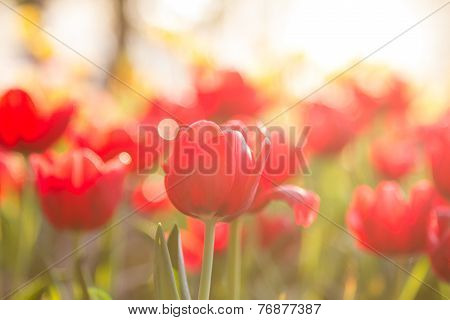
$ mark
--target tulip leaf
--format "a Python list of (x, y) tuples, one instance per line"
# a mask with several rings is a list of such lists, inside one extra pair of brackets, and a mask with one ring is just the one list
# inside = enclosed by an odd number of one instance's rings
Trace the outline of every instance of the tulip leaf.
[(89, 287), (88, 290), (89, 295), (90, 299), (95, 300), (112, 300), (111, 296), (105, 291), (99, 288), (95, 287)]
[(191, 300), (190, 293), (186, 273), (182, 248), (181, 241), (180, 233), (179, 229), (177, 225), (175, 225), (172, 230), (170, 234), (167, 242), (172, 265), (175, 270), (175, 272), (178, 276), (178, 285), (182, 300)]
[(399, 300), (410, 300), (414, 299), (419, 291), (428, 272), (430, 266), (427, 258), (422, 256), (416, 263), (411, 272), (411, 276), (409, 276), (399, 296)]
[(154, 275), (154, 280), (158, 297), (161, 299), (167, 299), (176, 300), (180, 299), (177, 287), (170, 257), (167, 244), (161, 225), (159, 225), (157, 231), (155, 241), (156, 241), (155, 252), (155, 257), (156, 269)]

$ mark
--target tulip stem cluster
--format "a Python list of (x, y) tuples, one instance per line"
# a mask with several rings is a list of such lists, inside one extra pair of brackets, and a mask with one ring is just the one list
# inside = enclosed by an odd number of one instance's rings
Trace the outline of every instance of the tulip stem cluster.
[(214, 249), (215, 229), (215, 219), (204, 220), (205, 226), (205, 237), (203, 255), (201, 274), (199, 291), (198, 298), (200, 300), (205, 300), (209, 299), (212, 272), (213, 262)]
[(241, 243), (242, 219), (238, 218), (230, 224), (230, 238), (228, 256), (228, 279), (230, 299), (238, 300), (240, 295), (241, 273)]

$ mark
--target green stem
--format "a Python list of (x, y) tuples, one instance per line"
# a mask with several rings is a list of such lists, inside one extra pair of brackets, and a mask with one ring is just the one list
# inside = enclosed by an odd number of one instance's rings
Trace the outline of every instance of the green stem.
[(402, 300), (411, 300), (415, 298), (428, 272), (429, 268), (429, 263), (427, 257), (421, 257), (415, 264), (411, 272), (414, 276), (409, 276), (400, 294), (399, 299)]
[(32, 194), (34, 190), (32, 178), (33, 173), (27, 156), (25, 160), (26, 166), (26, 172), (25, 183), (20, 195), (20, 210), (16, 220), (17, 226), (16, 233), (17, 231), (16, 240), (16, 259), (14, 281), (17, 285), (21, 283), (26, 269), (27, 268), (29, 256), (27, 249), (27, 243), (29, 232), (24, 223), (28, 223), (32, 216), (33, 198)]
[(231, 223), (230, 230), (230, 239), (228, 251), (228, 275), (229, 291), (230, 299), (236, 300), (239, 299), (240, 294), (241, 276), (241, 239), (242, 219), (237, 218)]
[(215, 219), (205, 220), (205, 230), (204, 245), (202, 266), (198, 299), (201, 300), (205, 300), (209, 299), (212, 271), (213, 264), (214, 246), (215, 223)]
[(83, 268), (82, 264), (83, 262), (82, 249), (78, 249), (80, 242), (80, 236), (79, 232), (76, 232), (74, 238), (74, 245), (73, 250), (75, 250), (74, 276), (74, 277), (78, 282), (81, 289), (82, 295), (82, 299), (85, 300), (89, 300), (90, 298), (87, 285), (86, 280), (83, 273)]

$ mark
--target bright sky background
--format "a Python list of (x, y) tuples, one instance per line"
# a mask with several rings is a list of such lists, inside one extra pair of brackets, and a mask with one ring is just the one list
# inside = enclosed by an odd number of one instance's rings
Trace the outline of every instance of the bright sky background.
[[(368, 54), (443, 4), (446, 0), (365, 0), (351, 1), (320, 0), (310, 1), (281, 0), (277, 1), (261, 0), (231, 0), (227, 1), (201, 0), (182, 1), (168, 0), (129, 0), (126, 12), (132, 28), (129, 39), (128, 51), (133, 63), (144, 77), (155, 80), (163, 89), (172, 90), (171, 86), (182, 86), (185, 80), (183, 61), (163, 44), (152, 38), (152, 29), (162, 29), (181, 34), (221, 66), (237, 68), (250, 73), (257, 73), (262, 70), (273, 70), (290, 57), (303, 53), (311, 67), (305, 90), (321, 82), (324, 75), (341, 70), (356, 60)], [(450, 68), (450, 5), (371, 57), (367, 62), (388, 64), (412, 77), (417, 81), (436, 87), (438, 91), (448, 92)], [(115, 23), (113, 2), (106, 0), (58, 0), (47, 2), (42, 24), (44, 28), (81, 53), (102, 66), (107, 66), (116, 46), (114, 28)], [(17, 54), (19, 17), (0, 5), (0, 86), (9, 85), (17, 76), (17, 68), (23, 64), (23, 57)], [(81, 59), (62, 46), (55, 45), (58, 55), (66, 61), (76, 63)]]

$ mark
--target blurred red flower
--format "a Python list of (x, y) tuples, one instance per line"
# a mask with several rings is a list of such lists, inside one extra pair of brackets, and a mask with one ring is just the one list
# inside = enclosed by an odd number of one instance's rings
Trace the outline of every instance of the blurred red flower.
[(377, 92), (370, 92), (357, 81), (351, 81), (350, 86), (354, 99), (355, 124), (358, 129), (362, 129), (372, 122), (378, 115), (382, 115), (391, 123), (397, 125), (405, 123), (407, 111), (409, 110), (412, 99), (411, 88), (407, 81), (406, 81), (396, 74), (392, 74), (386, 77), (374, 76), (365, 79), (365, 84), (375, 85), (379, 87)]
[(311, 103), (306, 108), (304, 112), (304, 125), (311, 128), (306, 143), (305, 150), (313, 154), (331, 154), (340, 152), (343, 148), (354, 136), (356, 131), (352, 117), (345, 111), (330, 107), (322, 103)]
[(49, 115), (45, 114), (37, 108), (28, 93), (20, 89), (10, 89), (4, 93), (0, 100), (0, 145), (7, 149), (19, 151), (26, 153), (37, 152), (43, 151), (53, 144), (63, 133), (67, 126), (74, 110), (74, 104), (67, 102)]
[(296, 177), (304, 169), (306, 169), (306, 162), (302, 149), (304, 145), (296, 145), (292, 138), (287, 136), (286, 131), (282, 130), (278, 127), (273, 130), (268, 129), (266, 133), (270, 140), (271, 144), (271, 151), (268, 157), (263, 173), (262, 183), (268, 183), (272, 184), (275, 183), (280, 184), (291, 178)]
[(442, 194), (450, 198), (450, 113), (439, 122), (427, 130), (424, 136), (424, 144), (430, 161), (432, 174), (435, 185)]
[[(270, 138), (271, 150), (265, 163), (264, 167), (254, 200), (248, 211), (251, 212), (259, 212), (273, 200), (280, 200), (285, 202), (293, 209), (296, 223), (304, 227), (308, 227), (316, 218), (320, 202), (318, 195), (314, 193), (293, 185), (287, 185), (283, 184), (286, 180), (297, 176), (301, 169), (305, 169), (305, 159), (303, 158), (302, 147), (296, 145), (286, 136), (285, 131), (278, 130), (267, 130), (263, 128), (267, 138)], [(226, 123), (225, 125), (242, 132), (251, 145), (258, 145), (262, 136), (255, 134), (255, 130), (250, 130), (250, 128), (256, 129), (258, 126), (246, 126), (241, 120), (233, 120)]]
[(408, 82), (397, 75), (393, 75), (390, 81), (390, 85), (386, 93), (381, 98), (381, 107), (392, 117), (396, 118), (397, 121), (403, 118), (409, 109), (412, 99), (411, 90), (410, 86)]
[(120, 153), (125, 152), (130, 155), (135, 153), (137, 149), (137, 146), (127, 131), (121, 128), (111, 128), (106, 130), (102, 130), (93, 126), (81, 133), (72, 133), (72, 138), (77, 147), (90, 149), (103, 159), (103, 161), (107, 161), (117, 157)]
[[(187, 217), (187, 228), (181, 230), (182, 246), (184, 258), (187, 270), (190, 272), (195, 273), (199, 272), (201, 268), (204, 242), (204, 223), (196, 219)], [(229, 235), (229, 224), (220, 222), (215, 225), (215, 233), (214, 248), (215, 252), (223, 252), (227, 247)]]
[(188, 125), (200, 120), (204, 120), (206, 116), (203, 109), (196, 104), (192, 103), (188, 103), (185, 105), (181, 105), (163, 98), (154, 98), (149, 105), (148, 111), (140, 122), (142, 124), (157, 126), (159, 122), (165, 119), (171, 119), (175, 120), (178, 124), (183, 125)]
[[(246, 140), (242, 132), (230, 127), (221, 128), (213, 122), (207, 121), (200, 121), (180, 130), (174, 144), (173, 151), (164, 167), (166, 173), (165, 180), (166, 190), (169, 198), (176, 208), (183, 213), (194, 217), (205, 218), (215, 217), (224, 220), (231, 220), (246, 211), (252, 203), (270, 147), (270, 141), (261, 133), (260, 143), (252, 144), (250, 140)], [(262, 151), (257, 155), (256, 150)]]
[(22, 155), (15, 153), (0, 150), (0, 199), (6, 194), (10, 192), (15, 192), (20, 191), (23, 187), (25, 183), (26, 175), (26, 167), (24, 159)]
[(374, 141), (371, 147), (371, 160), (376, 171), (385, 178), (390, 179), (398, 179), (406, 175), (411, 172), (416, 164), (418, 156), (417, 149), (417, 142), (414, 136), (405, 133), (399, 134), (392, 134)]
[(433, 210), (429, 227), (428, 240), (428, 251), (434, 272), (445, 281), (450, 282), (450, 206), (445, 207), (438, 207)]
[(283, 201), (289, 205), (293, 210), (296, 224), (306, 228), (310, 226), (315, 220), (317, 216), (320, 204), (320, 199), (317, 194), (294, 185), (283, 185), (270, 187), (267, 185), (262, 185), (262, 183), (258, 189), (254, 202), (249, 210), (251, 212), (259, 212), (267, 206), (272, 201)]
[(204, 110), (204, 114), (207, 119), (222, 122), (229, 120), (237, 116), (245, 116), (256, 117), (263, 111), (268, 104), (268, 99), (262, 95), (259, 91), (245, 80), (239, 72), (230, 70), (224, 70), (222, 71), (217, 71), (212, 74), (202, 74), (198, 77), (196, 85), (197, 93), (197, 103), (200, 109)]
[(90, 230), (100, 227), (109, 221), (121, 199), (124, 179), (126, 170), (125, 165), (116, 158), (105, 163), (100, 157), (90, 150), (86, 149), (76, 149), (64, 155), (47, 154), (43, 155), (32, 155), (31, 161), (36, 177), (37, 189), (43, 212), (53, 226), (58, 229)]
[(430, 211), (436, 201), (436, 191), (428, 181), (421, 181), (415, 184), (410, 193), (410, 200), (406, 200), (399, 184), (393, 181), (381, 181), (375, 190), (368, 186), (362, 185), (355, 190), (351, 204), (347, 214), (347, 223), (350, 230), (357, 238), (359, 246), (367, 250), (387, 254), (408, 254), (423, 251), (426, 247), (426, 237)]
[(106, 162), (118, 156), (126, 157), (130, 157), (129, 166), (130, 170), (146, 170), (153, 166), (159, 158), (160, 152), (157, 150), (150, 152), (143, 144), (145, 139), (139, 139), (136, 127), (134, 135), (131, 131), (124, 128), (114, 127), (101, 129), (94, 126), (91, 126), (82, 132), (71, 132), (70, 135), (72, 141), (76, 147), (91, 149)]

